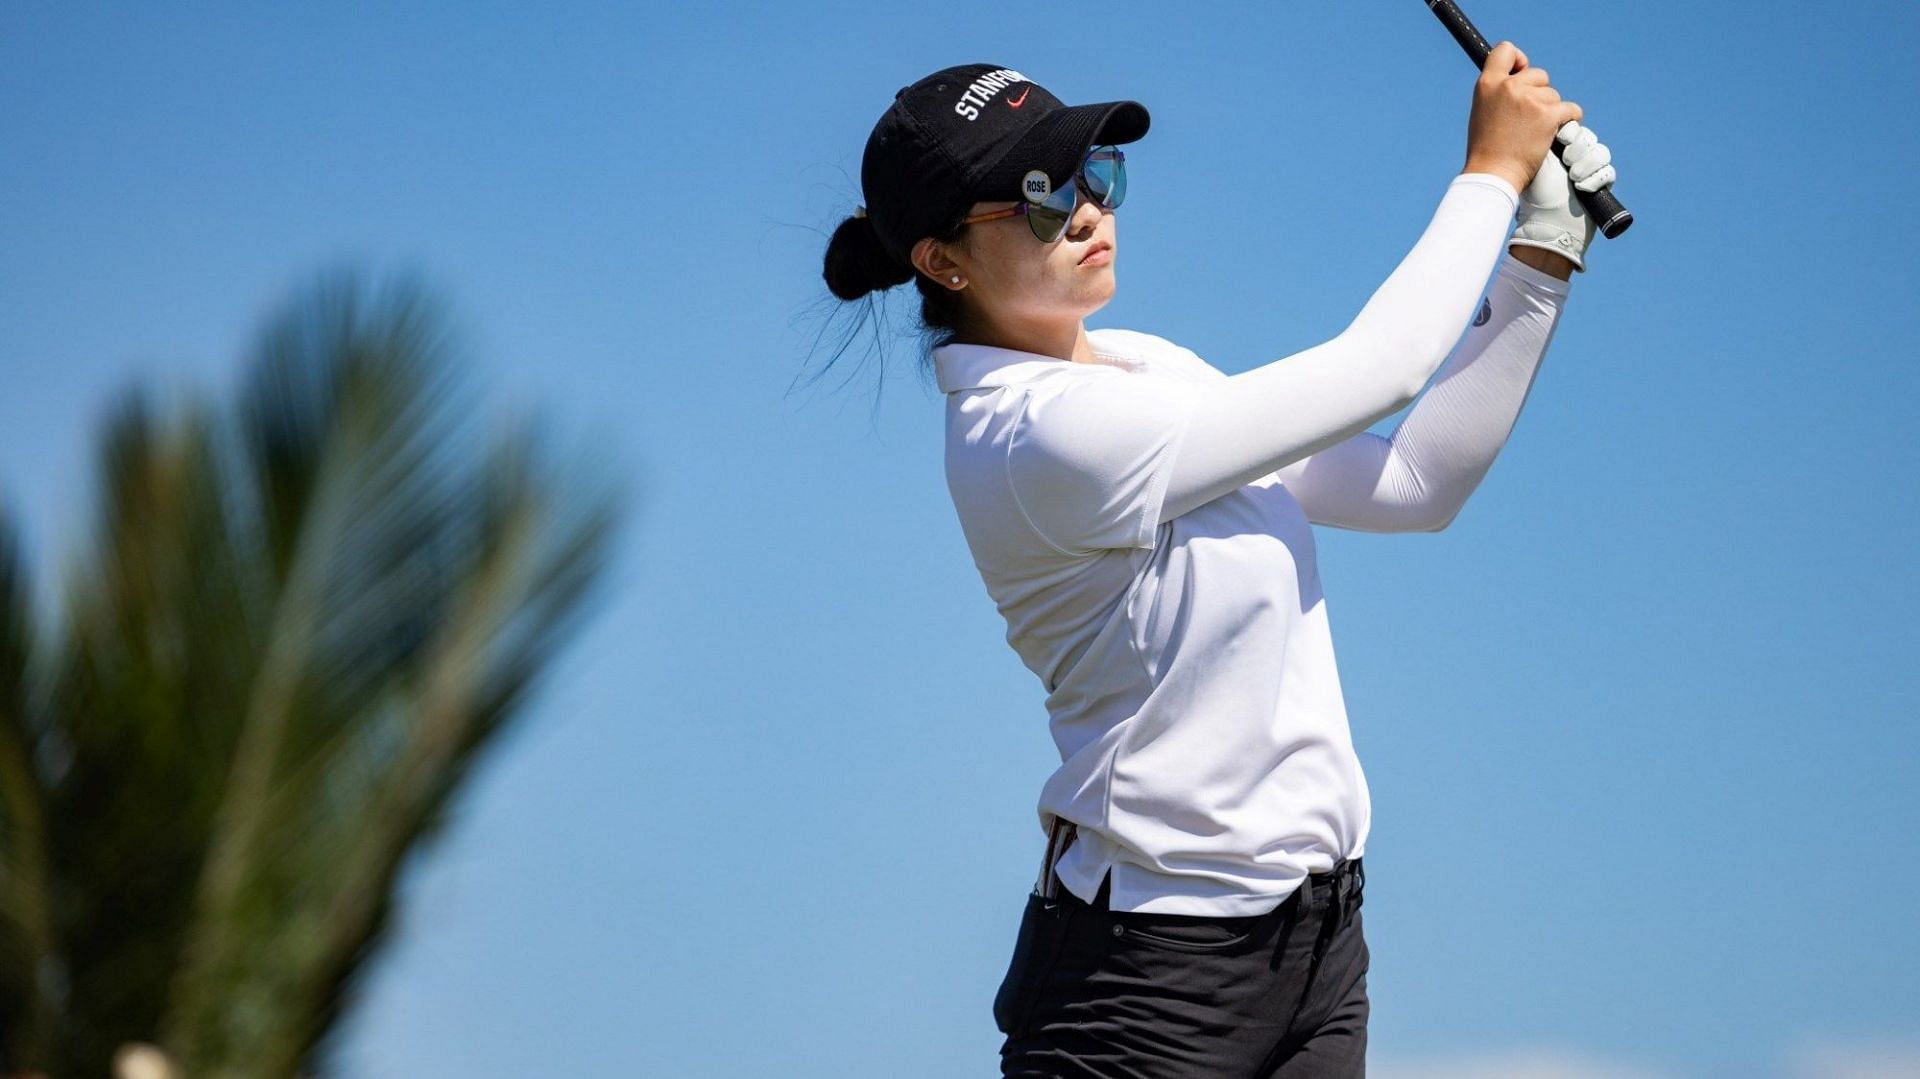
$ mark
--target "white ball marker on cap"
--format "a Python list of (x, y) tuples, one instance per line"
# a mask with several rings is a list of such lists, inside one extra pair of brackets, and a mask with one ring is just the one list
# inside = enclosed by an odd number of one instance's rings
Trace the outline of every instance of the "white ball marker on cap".
[(1044, 170), (1034, 169), (1025, 174), (1022, 183), (1022, 193), (1029, 202), (1041, 203), (1052, 193), (1051, 179)]

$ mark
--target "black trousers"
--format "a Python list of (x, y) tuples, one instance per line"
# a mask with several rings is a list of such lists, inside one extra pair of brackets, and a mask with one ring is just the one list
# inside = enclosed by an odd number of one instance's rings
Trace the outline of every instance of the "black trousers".
[(1363, 1076), (1369, 1006), (1366, 984), (1369, 957), (1360, 914), (1365, 873), (1357, 859), (1306, 880), (1282, 905), (1267, 914), (1237, 918), (1108, 911), (1109, 875), (1091, 906), (1070, 893), (1047, 868), (1051, 894), (1030, 893), (1009, 967), (993, 1006), (996, 1023), (1003, 1035), (1001, 1074), (1007, 1077), (1100, 1077), (1106, 1079), (1338, 1079)]

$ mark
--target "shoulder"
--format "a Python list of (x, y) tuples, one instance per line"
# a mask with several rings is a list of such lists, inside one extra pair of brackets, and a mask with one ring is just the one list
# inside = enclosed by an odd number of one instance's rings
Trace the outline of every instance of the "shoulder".
[(1225, 377), (1225, 373), (1214, 367), (1193, 351), (1162, 336), (1136, 330), (1120, 328), (1101, 328), (1088, 330), (1088, 339), (1095, 352), (1105, 358), (1120, 360), (1128, 366), (1156, 373), (1196, 380)]
[(1113, 365), (1077, 365), (1083, 367), (1106, 366), (1105, 370), (1062, 383), (1056, 392), (1029, 394), (1006, 443), (1013, 471), (1061, 469), (1068, 474), (1098, 473), (1128, 467), (1172, 444), (1194, 410), (1200, 389), (1194, 376), (1167, 372), (1163, 367), (1144, 366), (1134, 371), (1115, 370)]
[(1147, 357), (1153, 353), (1173, 348), (1173, 344), (1162, 337), (1137, 330), (1113, 327), (1088, 329), (1087, 336), (1095, 352), (1103, 356), (1135, 359)]

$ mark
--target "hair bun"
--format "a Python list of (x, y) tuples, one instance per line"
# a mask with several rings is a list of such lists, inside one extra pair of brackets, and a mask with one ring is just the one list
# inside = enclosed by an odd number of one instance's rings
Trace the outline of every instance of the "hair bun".
[(830, 239), (824, 258), (823, 277), (830, 291), (841, 300), (856, 300), (877, 289), (889, 288), (911, 280), (915, 272), (913, 268), (895, 261), (885, 250), (863, 205), (838, 226)]

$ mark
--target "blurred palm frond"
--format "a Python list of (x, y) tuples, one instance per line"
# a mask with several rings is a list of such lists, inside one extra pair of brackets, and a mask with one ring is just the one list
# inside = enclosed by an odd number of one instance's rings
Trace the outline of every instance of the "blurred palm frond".
[(486, 431), (457, 375), (444, 316), (419, 287), (404, 281), (374, 293), (351, 276), (332, 276), (269, 323), (230, 421), (195, 406), (169, 417), (137, 392), (116, 407), (104, 439), (95, 549), (69, 573), (43, 679), (27, 667), (34, 639), (20, 568), (0, 517), (0, 959), (0, 1036), (9, 1058), (59, 1074), (101, 1073), (115, 1045), (151, 1039), (193, 1076), (276, 1076), (313, 1068), (317, 1048), (348, 1005), (357, 974), (382, 941), (404, 858), (443, 828), (454, 796), (489, 742), (508, 722), (585, 612), (610, 549), (622, 502), (614, 491), (563, 482), (542, 464), (533, 426)]

